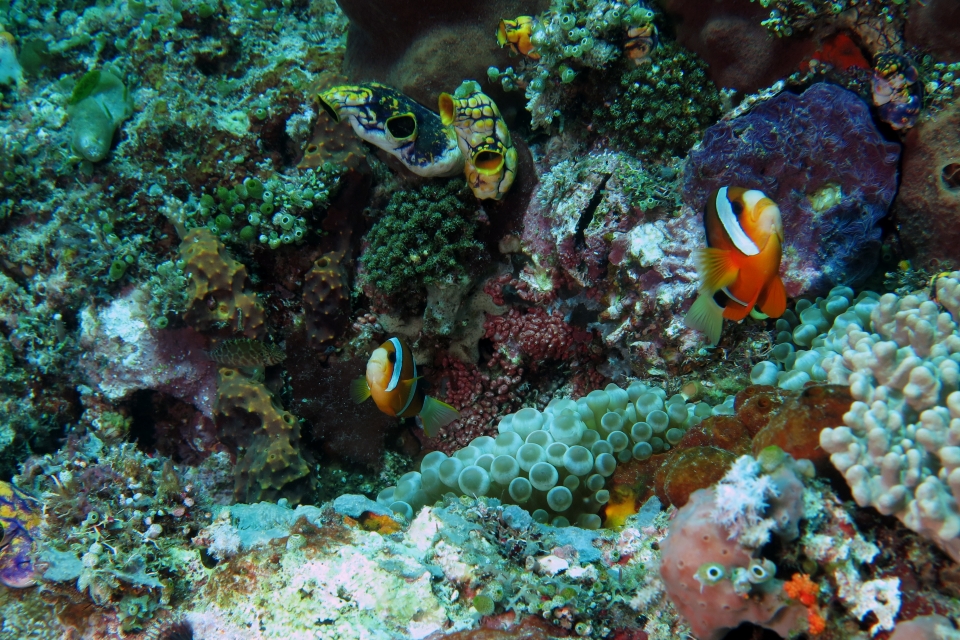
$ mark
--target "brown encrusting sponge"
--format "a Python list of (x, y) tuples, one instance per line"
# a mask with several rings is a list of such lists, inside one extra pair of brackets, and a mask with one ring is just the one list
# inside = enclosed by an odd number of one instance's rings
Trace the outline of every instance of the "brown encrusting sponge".
[(238, 333), (249, 338), (263, 338), (265, 333), (264, 310), (257, 299), (256, 294), (246, 289), (247, 275), (245, 266), (233, 259), (211, 231), (205, 228), (192, 229), (185, 235), (180, 246), (180, 256), (185, 263), (184, 272), (188, 279), (188, 301), (183, 317), (188, 324), (201, 331), (213, 329), (229, 329), (230, 334)]
[(236, 465), (235, 495), (238, 502), (256, 503), (264, 500), (274, 502), (285, 497), (290, 504), (297, 504), (306, 497), (314, 481), (310, 466), (300, 453), (300, 427), (298, 418), (278, 405), (270, 391), (261, 383), (244, 376), (234, 369), (220, 368), (218, 379), (218, 392), (214, 410), (219, 428), (244, 450)]
[(325, 253), (304, 276), (303, 297), (304, 318), (311, 345), (318, 346), (330, 343), (345, 329), (350, 313), (350, 305), (349, 294), (346, 288), (348, 284), (346, 274), (341, 265), (344, 255), (343, 251)]

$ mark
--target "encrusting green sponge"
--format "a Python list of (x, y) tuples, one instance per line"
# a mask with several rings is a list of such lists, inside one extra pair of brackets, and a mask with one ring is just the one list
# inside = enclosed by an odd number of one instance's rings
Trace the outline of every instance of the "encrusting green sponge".
[(90, 162), (99, 162), (108, 156), (115, 131), (120, 124), (132, 115), (133, 103), (126, 88), (121, 79), (107, 71), (93, 70), (84, 75), (76, 86), (70, 100), (68, 110), (73, 131), (72, 146), (74, 151)]

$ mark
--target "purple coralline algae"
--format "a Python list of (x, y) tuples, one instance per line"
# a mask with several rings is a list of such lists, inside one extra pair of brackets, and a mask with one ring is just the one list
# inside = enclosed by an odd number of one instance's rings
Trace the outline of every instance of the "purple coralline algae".
[(11, 484), (0, 481), (0, 584), (12, 588), (26, 588), (36, 584), (36, 576), (30, 555), (33, 549), (33, 532), (40, 523), (39, 503), (35, 500)]
[(873, 123), (867, 105), (855, 94), (833, 84), (817, 83), (799, 95), (784, 92), (740, 117), (719, 123), (707, 130), (699, 148), (691, 151), (685, 172), (683, 190), (684, 203), (701, 212), (710, 192), (727, 184), (762, 190), (779, 205), (783, 218), (785, 238), (782, 273), (788, 296), (822, 293), (837, 285), (856, 286), (862, 283), (877, 264), (882, 235), (878, 223), (886, 214), (896, 192), (900, 145), (885, 141)]

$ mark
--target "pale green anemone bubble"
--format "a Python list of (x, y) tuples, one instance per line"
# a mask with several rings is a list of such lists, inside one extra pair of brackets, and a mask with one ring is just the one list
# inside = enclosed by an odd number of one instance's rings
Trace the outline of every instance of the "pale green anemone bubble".
[(685, 424), (689, 416), (688, 411), (685, 404), (679, 403), (675, 403), (668, 406), (667, 412), (669, 423), (672, 427), (680, 427)]
[(527, 478), (517, 477), (511, 481), (508, 488), (508, 492), (512, 500), (518, 504), (523, 504), (531, 497), (533, 488), (531, 484)]
[(440, 465), (448, 457), (442, 452), (436, 450), (425, 455), (421, 462), (421, 472), (422, 472), (428, 469), (438, 470)]
[(550, 517), (548, 512), (542, 509), (537, 509), (531, 514), (534, 521), (541, 524), (545, 524), (549, 522)]
[(654, 410), (647, 414), (646, 421), (652, 429), (654, 434), (661, 434), (669, 427), (669, 417), (663, 410)]
[(812, 324), (801, 324), (793, 331), (793, 342), (799, 346), (808, 347), (811, 345), (813, 339), (818, 336), (820, 332), (816, 326)]
[(517, 451), (523, 443), (523, 439), (516, 432), (506, 432), (499, 435), (496, 439), (493, 453), (496, 455), (515, 455)]
[(675, 445), (679, 443), (682, 438), (684, 434), (683, 430), (676, 428), (671, 428), (666, 431), (665, 437), (666, 441), (671, 445)]
[(489, 454), (493, 453), (495, 442), (494, 438), (487, 436), (480, 436), (471, 441), (470, 445), (478, 449), (482, 454)]
[(696, 405), (694, 411), (693, 415), (697, 417), (702, 418), (710, 417), (713, 413), (713, 407), (705, 402), (701, 402)]
[(520, 437), (525, 438), (535, 431), (540, 430), (544, 422), (544, 416), (538, 410), (531, 408), (525, 408), (514, 414), (512, 425), (513, 429)]
[(654, 436), (650, 439), (649, 443), (653, 449), (653, 453), (661, 453), (664, 449), (664, 440), (658, 436)]
[(535, 464), (546, 461), (546, 453), (543, 447), (537, 444), (528, 443), (521, 446), (517, 452), (516, 459), (520, 467), (524, 471), (529, 471)]
[(550, 426), (550, 432), (555, 441), (563, 444), (570, 445), (578, 443), (580, 439), (583, 428), (583, 424), (574, 413), (564, 410), (561, 414), (554, 416)]
[(629, 436), (622, 431), (617, 431), (610, 434), (607, 438), (607, 440), (611, 446), (614, 453), (619, 453), (628, 447), (630, 440)]
[(631, 448), (626, 448), (614, 454), (619, 463), (627, 463), (633, 459), (632, 452)]
[(568, 472), (574, 476), (584, 476), (592, 472), (594, 459), (592, 453), (584, 447), (579, 445), (575, 445), (567, 450), (564, 455), (563, 462), (564, 467)]
[(573, 502), (573, 496), (571, 491), (567, 488), (563, 486), (555, 486), (549, 490), (546, 497), (547, 503), (551, 510), (558, 512), (563, 512), (570, 508)]
[(614, 412), (607, 412), (602, 417), (600, 421), (600, 431), (601, 435), (606, 436), (615, 431), (620, 431), (623, 427), (623, 420), (619, 414)]
[(486, 453), (478, 457), (474, 463), (489, 472), (491, 468), (492, 463), (495, 458), (492, 454)]
[(811, 380), (810, 376), (806, 372), (800, 371), (788, 371), (780, 373), (778, 385), (779, 387), (787, 390), (796, 391), (802, 390), (805, 384)]
[(561, 515), (557, 515), (549, 521), (551, 526), (560, 528), (565, 527), (569, 527), (570, 525), (569, 519)]
[(616, 468), (616, 459), (609, 453), (601, 453), (595, 457), (594, 468), (597, 473), (604, 477), (608, 477), (613, 474)]
[(601, 416), (606, 412), (610, 402), (609, 394), (602, 390), (595, 390), (586, 395), (586, 402), (591, 411), (597, 416)]
[(754, 366), (751, 371), (750, 376), (751, 383), (757, 385), (775, 385), (778, 379), (779, 367), (774, 363), (767, 361), (763, 361)]
[(526, 443), (531, 444), (536, 444), (544, 448), (553, 442), (551, 434), (547, 431), (541, 431), (536, 431), (527, 436)]
[(546, 462), (541, 462), (534, 465), (529, 472), (529, 477), (531, 485), (536, 489), (542, 491), (548, 491), (557, 484), (559, 477), (556, 466)]
[(602, 524), (601, 518), (595, 514), (585, 514), (587, 513), (579, 515), (576, 521), (577, 526), (583, 529), (592, 530), (596, 530), (600, 528)]
[(789, 356), (795, 352), (795, 348), (793, 344), (789, 342), (778, 344), (773, 347), (772, 352), (774, 359), (781, 363), (786, 361)]
[(596, 473), (589, 476), (586, 481), (585, 485), (588, 490), (592, 492), (598, 491), (604, 487), (605, 483), (604, 477)]
[(579, 488), (580, 484), (580, 479), (575, 475), (569, 475), (562, 480), (562, 485), (571, 491), (575, 491)]
[(421, 472), (421, 485), (424, 491), (434, 494), (441, 492), (443, 489), (443, 484), (440, 480), (438, 471), (434, 468), (431, 468), (425, 469)]
[(598, 505), (603, 505), (610, 501), (609, 500), (610, 495), (608, 490), (604, 489), (600, 489), (594, 494), (593, 499)]
[(647, 442), (640, 442), (634, 445), (632, 453), (634, 458), (638, 460), (647, 460), (653, 453), (652, 446)]
[(645, 392), (639, 396), (635, 402), (635, 405), (638, 417), (645, 420), (650, 413), (662, 409), (664, 405), (662, 399), (657, 395), (651, 392)]
[(629, 401), (634, 404), (639, 397), (639, 396), (647, 391), (647, 385), (639, 381), (632, 381), (626, 390), (628, 395)]
[(598, 440), (592, 445), (590, 449), (591, 453), (595, 456), (599, 455), (603, 453), (613, 453), (613, 447), (608, 441), (604, 440)]
[(458, 484), (460, 489), (463, 494), (473, 497), (485, 496), (489, 492), (491, 483), (489, 474), (482, 468), (476, 465), (471, 465), (464, 468), (460, 474), (458, 480)]
[(665, 404), (669, 409), (669, 406), (676, 404), (685, 404), (686, 401), (682, 394), (677, 393), (671, 396), (666, 400)]
[(630, 434), (633, 441), (636, 442), (648, 442), (653, 435), (652, 427), (646, 422), (636, 422), (631, 428)]
[(609, 399), (608, 409), (612, 410), (621, 409), (625, 409), (627, 404), (629, 401), (629, 393), (615, 384), (610, 383), (604, 390), (607, 394)]
[(579, 443), (582, 446), (589, 448), (594, 443), (600, 439), (600, 435), (596, 430), (589, 429), (584, 431), (584, 432)]
[(500, 455), (495, 458), (491, 465), (490, 474), (492, 479), (501, 485), (508, 485), (520, 474), (520, 467), (517, 461), (514, 457), (506, 455)]
[(554, 442), (548, 446), (545, 450), (547, 457), (545, 462), (556, 467), (562, 467), (564, 456), (568, 448), (564, 443)]
[(458, 477), (465, 465), (459, 458), (448, 458), (440, 464), (438, 470), (440, 479), (443, 484), (452, 489), (459, 489), (458, 481)]
[(390, 509), (394, 512), (404, 517), (407, 521), (411, 521), (413, 518), (413, 510), (411, 506), (405, 502), (399, 501), (390, 504)]
[(472, 464), (481, 453), (480, 450), (475, 447), (469, 445), (453, 453), (454, 456), (464, 462), (465, 466)]
[(394, 502), (395, 487), (388, 487), (377, 494), (377, 503), (389, 505)]

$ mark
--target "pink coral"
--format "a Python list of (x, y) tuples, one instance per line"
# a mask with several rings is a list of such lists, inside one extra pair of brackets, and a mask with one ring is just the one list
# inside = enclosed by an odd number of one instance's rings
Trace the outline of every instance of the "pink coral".
[(490, 339), (511, 357), (528, 356), (531, 360), (531, 369), (536, 370), (540, 361), (547, 360), (562, 360), (575, 354), (579, 345), (590, 340), (591, 333), (579, 331), (565, 322), (563, 314), (558, 311), (548, 314), (543, 308), (532, 308), (523, 313), (516, 309), (512, 309), (503, 316), (489, 316), (484, 325), (486, 338)]
[[(500, 417), (518, 408), (520, 399), (515, 391), (523, 378), (524, 369), (510, 362), (497, 352), (486, 365), (487, 374), (482, 371), (477, 365), (446, 356), (441, 360), (440, 367), (443, 372), (443, 383), (446, 389), (441, 398), (461, 411), (461, 418), (444, 428), (439, 435), (428, 443), (430, 447), (450, 454), (466, 445), (477, 436), (494, 434), (496, 423)], [(494, 371), (500, 371), (499, 375), (493, 375)]]

